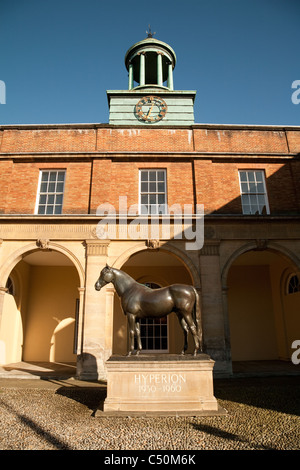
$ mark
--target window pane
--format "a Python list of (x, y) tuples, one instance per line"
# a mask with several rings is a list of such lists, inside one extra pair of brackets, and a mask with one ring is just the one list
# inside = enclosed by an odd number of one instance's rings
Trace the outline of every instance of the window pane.
[(47, 205), (48, 204), (54, 204), (54, 196), (55, 198), (54, 194), (52, 195), (48, 195)]
[(64, 187), (64, 183), (57, 183), (56, 190), (56, 192), (63, 192)]
[(250, 203), (249, 196), (246, 194), (244, 194), (240, 197), (242, 197), (242, 204), (245, 205), (250, 205)]
[(41, 185), (40, 192), (42, 193), (47, 192), (47, 188), (48, 184), (46, 183), (42, 183)]
[(158, 197), (158, 203), (160, 204), (164, 204), (165, 202), (165, 195), (163, 194), (159, 194)]
[(247, 193), (248, 191), (248, 183), (241, 183), (241, 189), (242, 193)]
[(255, 173), (255, 177), (257, 182), (263, 182), (263, 175), (262, 171), (256, 171)]
[(259, 204), (261, 205), (265, 205), (265, 196), (263, 195), (258, 195), (257, 198)]
[(149, 199), (149, 203), (152, 204), (156, 204), (157, 200), (156, 202), (156, 195), (154, 194), (150, 194)]
[(262, 212), (267, 213), (269, 212), (268, 208), (267, 197), (264, 181), (264, 172), (261, 170), (249, 170), (245, 171), (239, 171), (240, 183), (242, 209), (244, 214), (262, 214)]
[[(166, 213), (166, 187), (165, 183), (166, 175), (165, 170), (140, 170), (140, 204), (144, 205), (148, 205), (149, 213), (150, 214)], [(145, 208), (140, 208), (140, 213), (145, 214)], [(158, 208), (158, 205), (164, 205), (162, 210)], [(146, 195), (150, 196), (146, 199)]]
[(48, 214), (53, 214), (54, 206), (48, 205), (46, 209), (46, 214), (50, 215)]
[(250, 182), (249, 185), (249, 192), (252, 193), (256, 193), (256, 184), (254, 182)]
[(57, 195), (56, 194), (55, 204), (57, 205), (61, 205), (62, 203), (63, 195), (61, 194)]
[(148, 204), (148, 196), (147, 194), (143, 195), (145, 194), (141, 195), (141, 203), (144, 204)]
[(39, 191), (37, 213), (40, 214), (45, 214), (49, 215), (62, 213), (62, 208), (64, 185), (65, 175), (65, 171), (59, 170), (53, 170), (49, 171), (41, 171), (41, 181)]
[(245, 171), (241, 171), (240, 174), (240, 178), (241, 182), (246, 182), (247, 180), (247, 173)]
[(149, 206), (144, 204), (143, 203), (140, 209), (141, 214), (143, 214), (144, 215), (149, 213)]
[(257, 183), (257, 192), (260, 193), (264, 193), (264, 185), (261, 181), (261, 183)]

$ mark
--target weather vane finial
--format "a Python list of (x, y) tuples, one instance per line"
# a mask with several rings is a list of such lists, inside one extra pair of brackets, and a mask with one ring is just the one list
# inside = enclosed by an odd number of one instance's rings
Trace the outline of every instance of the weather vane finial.
[(155, 32), (152, 33), (150, 23), (148, 26), (148, 31), (146, 31), (148, 39), (149, 38), (151, 38), (157, 33)]

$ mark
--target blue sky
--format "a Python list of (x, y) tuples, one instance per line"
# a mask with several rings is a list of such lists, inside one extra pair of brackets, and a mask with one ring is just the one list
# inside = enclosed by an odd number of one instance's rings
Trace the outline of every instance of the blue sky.
[(197, 90), (195, 106), (195, 123), (286, 125), (300, 125), (300, 106), (292, 103), (292, 82), (300, 79), (300, 0), (109, 0), (0, 0), (0, 40), (1, 46), (0, 79), (5, 84), (6, 104), (0, 104), (0, 124), (107, 123), (109, 118), (106, 90), (128, 89), (127, 71), (124, 64), (124, 57), (128, 47), (145, 38), (149, 23), (156, 33), (155, 37), (169, 44), (176, 51), (177, 63), (174, 73), (174, 87), (178, 90)]

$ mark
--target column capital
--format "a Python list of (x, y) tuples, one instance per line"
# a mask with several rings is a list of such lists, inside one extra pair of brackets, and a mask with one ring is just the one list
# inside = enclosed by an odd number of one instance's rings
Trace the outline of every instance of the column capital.
[(219, 251), (220, 241), (218, 240), (207, 240), (207, 242), (206, 240), (202, 249), (201, 248), (200, 255), (203, 256), (219, 256)]
[(85, 243), (86, 243), (87, 255), (90, 256), (107, 256), (108, 249), (109, 243), (110, 245), (110, 240), (86, 240)]

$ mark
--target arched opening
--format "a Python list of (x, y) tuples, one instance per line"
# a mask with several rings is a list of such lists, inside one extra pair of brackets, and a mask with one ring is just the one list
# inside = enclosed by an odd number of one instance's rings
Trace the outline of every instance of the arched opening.
[(269, 249), (260, 251), (252, 249), (238, 256), (232, 263), (229, 269), (227, 278), (228, 296), (228, 310), (230, 333), (231, 353), (233, 364), (233, 372), (241, 361), (290, 361), (293, 352), (292, 344), (295, 339), (299, 339), (300, 323), (300, 297), (297, 266), (284, 255), (278, 251)]
[[(143, 284), (149, 284), (153, 287), (156, 286), (163, 287), (177, 283), (193, 285), (193, 281), (188, 269), (180, 259), (172, 254), (161, 250), (143, 250), (131, 255), (120, 268), (127, 273), (137, 281)], [(141, 329), (142, 336), (144, 336), (147, 346), (147, 350), (143, 349), (143, 353), (159, 352), (163, 353), (178, 354), (182, 350), (183, 342), (183, 333), (175, 313), (171, 313), (167, 318), (156, 324), (151, 324), (149, 330)], [(126, 354), (128, 350), (128, 343), (127, 320), (122, 311), (118, 296), (115, 293), (114, 302), (113, 331), (113, 354)], [(193, 342), (189, 340), (190, 346), (188, 352), (193, 351)]]
[(34, 363), (60, 363), (73, 365), (75, 373), (76, 357), (75, 347), (76, 343), (75, 333), (78, 314), (78, 302), (80, 282), (78, 272), (70, 258), (58, 251), (47, 249), (45, 250), (33, 250), (25, 252), (9, 274), (6, 286), (8, 290), (5, 295), (0, 328), (0, 363), (4, 365), (21, 362)]

